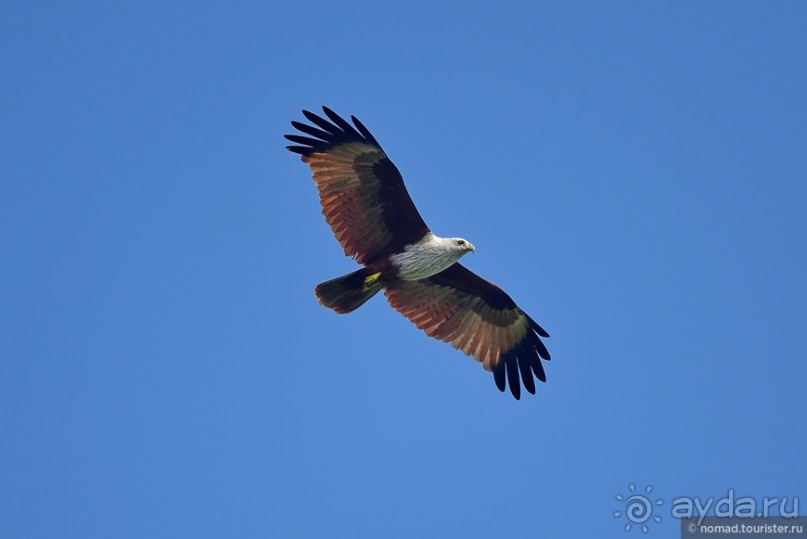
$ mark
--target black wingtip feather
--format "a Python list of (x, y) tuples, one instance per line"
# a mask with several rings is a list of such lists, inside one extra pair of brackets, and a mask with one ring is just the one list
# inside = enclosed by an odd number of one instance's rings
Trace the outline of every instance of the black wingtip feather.
[(305, 117), (313, 126), (296, 121), (290, 122), (293, 127), (309, 137), (292, 134), (284, 137), (299, 145), (287, 147), (290, 151), (304, 156), (314, 153), (328, 151), (331, 147), (352, 142), (359, 142), (371, 144), (381, 149), (379, 144), (366, 127), (353, 116), (351, 118), (356, 127), (353, 126), (327, 106), (322, 106), (323, 110), (328, 119), (304, 109), (302, 112)]
[(536, 331), (530, 331), (511, 351), (500, 355), (499, 360), (493, 369), (494, 379), (500, 391), (504, 391), (505, 386), (509, 386), (511, 392), (516, 399), (520, 399), (521, 385), (531, 394), (535, 394), (537, 389), (534, 378), (546, 383), (546, 375), (541, 360), (550, 360), (549, 354)]
[(520, 400), (520, 385), (517, 362), (515, 357), (505, 360), (505, 368), (507, 375), (507, 380), (511, 393), (516, 400)]
[(298, 146), (286, 146), (286, 149), (290, 151), (291, 152), (299, 154), (303, 156), (307, 155), (311, 153), (311, 148), (304, 147)]
[(298, 130), (306, 134), (321, 140), (329, 142), (334, 138), (331, 134), (327, 132), (297, 121), (292, 121), (291, 125)]
[(546, 376), (545, 371), (541, 362), (540, 358), (533, 356), (530, 362), (531, 368), (536, 378), (542, 382), (546, 383)]
[(505, 372), (505, 367), (504, 363), (501, 359), (492, 369), (493, 374), (495, 383), (498, 389), (502, 392), (504, 392), (506, 387)]
[(533, 330), (541, 336), (545, 338), (549, 338), (550, 336), (548, 332), (542, 328), (539, 324), (525, 313), (531, 326)]
[(351, 119), (354, 124), (363, 137), (377, 146), (381, 147), (380, 146), (377, 140), (357, 117), (352, 115)]
[(518, 364), (522, 382), (525, 388), (529, 393), (534, 395), (536, 391), (536, 387), (531, 370), (531, 362), (529, 358), (529, 350), (524, 349), (519, 355)]
[(316, 125), (325, 131), (331, 134), (336, 136), (342, 132), (338, 127), (332, 124), (323, 118), (314, 113), (307, 110), (302, 110), (303, 114), (308, 120)]
[(323, 110), (330, 120), (346, 133), (350, 134), (354, 134), (356, 137), (360, 137), (359, 133), (345, 120), (326, 106), (322, 106)]
[(284, 137), (290, 141), (299, 144), (314, 147), (321, 145), (323, 142), (319, 140), (308, 137), (297, 135), (289, 134)]
[(539, 356), (543, 359), (549, 361), (551, 360), (551, 356), (548, 350), (542, 341), (538, 337), (535, 340), (535, 348)]

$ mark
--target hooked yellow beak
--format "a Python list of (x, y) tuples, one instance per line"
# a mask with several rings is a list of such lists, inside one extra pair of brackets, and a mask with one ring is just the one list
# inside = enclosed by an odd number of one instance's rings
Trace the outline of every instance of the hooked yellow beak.
[(473, 244), (469, 243), (468, 246), (469, 244), (469, 250), (470, 248), (471, 252), (475, 253), (475, 246)]

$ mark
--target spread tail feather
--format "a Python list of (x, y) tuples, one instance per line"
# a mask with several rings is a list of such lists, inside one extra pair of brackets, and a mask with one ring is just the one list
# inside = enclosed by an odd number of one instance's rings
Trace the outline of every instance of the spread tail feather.
[(321, 283), (316, 287), (315, 292), (320, 304), (341, 314), (345, 314), (353, 311), (362, 305), (379, 291), (383, 287), (379, 280), (380, 273), (371, 273), (366, 267), (344, 276)]

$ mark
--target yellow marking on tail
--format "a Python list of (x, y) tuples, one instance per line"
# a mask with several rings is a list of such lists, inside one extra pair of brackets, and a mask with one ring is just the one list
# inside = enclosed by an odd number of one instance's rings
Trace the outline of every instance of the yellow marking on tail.
[(370, 286), (378, 280), (381, 275), (381, 272), (378, 272), (365, 277), (364, 282), (364, 290), (369, 289)]

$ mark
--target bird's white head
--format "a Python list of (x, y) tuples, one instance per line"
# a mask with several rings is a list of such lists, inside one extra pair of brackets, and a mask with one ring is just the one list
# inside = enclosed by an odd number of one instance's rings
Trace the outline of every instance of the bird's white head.
[(463, 255), (469, 252), (475, 252), (475, 248), (473, 244), (462, 238), (449, 238), (449, 240), (457, 251), (460, 251)]

